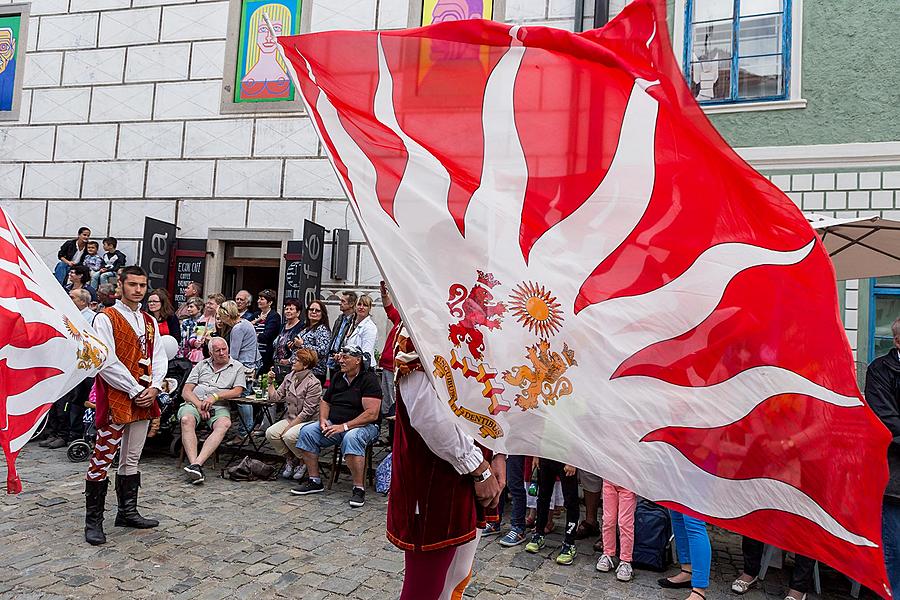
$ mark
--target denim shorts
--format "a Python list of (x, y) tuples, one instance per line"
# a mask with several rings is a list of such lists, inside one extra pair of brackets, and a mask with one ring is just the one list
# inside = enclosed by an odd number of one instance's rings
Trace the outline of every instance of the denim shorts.
[(323, 449), (339, 444), (344, 455), (364, 456), (367, 446), (374, 442), (379, 434), (379, 426), (373, 423), (360, 427), (353, 428), (346, 432), (342, 432), (332, 437), (327, 437), (323, 435), (318, 421), (306, 425), (300, 430), (296, 447), (301, 450), (317, 454)]

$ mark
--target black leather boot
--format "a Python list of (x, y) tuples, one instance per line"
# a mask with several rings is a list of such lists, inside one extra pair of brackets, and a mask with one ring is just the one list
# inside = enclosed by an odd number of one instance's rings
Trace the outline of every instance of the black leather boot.
[(138, 489), (140, 485), (140, 473), (132, 475), (116, 475), (116, 490), (118, 501), (118, 510), (114, 526), (139, 528), (140, 529), (153, 528), (159, 526), (159, 521), (154, 519), (147, 519), (138, 514), (137, 505)]
[(85, 488), (86, 504), (85, 527), (85, 540), (92, 545), (100, 545), (106, 543), (106, 537), (102, 527), (105, 503), (109, 482), (108, 478), (101, 481), (85, 481)]

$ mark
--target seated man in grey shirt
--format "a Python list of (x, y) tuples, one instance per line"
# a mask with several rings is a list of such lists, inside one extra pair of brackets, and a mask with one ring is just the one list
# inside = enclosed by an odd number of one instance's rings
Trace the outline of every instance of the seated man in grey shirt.
[[(209, 340), (208, 345), (210, 357), (196, 364), (187, 378), (182, 394), (184, 401), (177, 414), (181, 424), (182, 443), (190, 464), (183, 468), (193, 484), (201, 484), (204, 480), (202, 465), (210, 457), (220, 444), (231, 425), (230, 413), (228, 400), (239, 398), (246, 386), (244, 365), (230, 357), (228, 343), (224, 338), (214, 337)], [(196, 428), (201, 419), (207, 423), (212, 430), (198, 454)]]

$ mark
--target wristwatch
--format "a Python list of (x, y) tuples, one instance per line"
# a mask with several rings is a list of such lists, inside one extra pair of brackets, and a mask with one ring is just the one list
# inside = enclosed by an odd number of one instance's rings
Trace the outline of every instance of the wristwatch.
[(477, 474), (474, 473), (471, 475), (475, 483), (480, 483), (485, 481), (493, 475), (489, 467), (482, 472), (483, 473)]

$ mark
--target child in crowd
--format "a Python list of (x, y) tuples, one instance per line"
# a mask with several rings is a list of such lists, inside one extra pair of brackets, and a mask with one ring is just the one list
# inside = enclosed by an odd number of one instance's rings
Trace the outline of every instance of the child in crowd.
[[(603, 507), (602, 530), (603, 553), (596, 564), (596, 569), (601, 572), (608, 572), (616, 568), (616, 577), (619, 581), (626, 582), (631, 580), (633, 576), (631, 563), (634, 544), (634, 523), (637, 498), (634, 493), (604, 479), (602, 490)], [(620, 549), (618, 560), (616, 556), (616, 526), (618, 521)]]
[(196, 343), (198, 325), (197, 320), (203, 312), (204, 304), (200, 298), (196, 297), (192, 297), (186, 301), (187, 309), (187, 317), (180, 323), (181, 331), (181, 343), (176, 357), (188, 359), (193, 365), (203, 359), (203, 353)]
[(525, 550), (530, 553), (539, 553), (545, 545), (545, 532), (548, 522), (554, 485), (558, 476), (562, 489), (566, 511), (566, 524), (563, 543), (555, 562), (561, 565), (571, 565), (574, 561), (576, 555), (575, 540), (575, 532), (579, 519), (580, 511), (576, 470), (573, 466), (549, 459), (539, 458), (538, 491), (536, 529), (530, 542), (526, 545)]
[(98, 287), (103, 261), (102, 257), (98, 255), (99, 249), (99, 244), (95, 241), (88, 241), (86, 248), (86, 255), (84, 256), (82, 264), (90, 270), (90, 285), (95, 289)]
[(126, 257), (122, 252), (117, 250), (117, 239), (113, 237), (108, 237), (103, 240), (104, 255), (102, 257), (103, 264), (100, 270), (100, 284), (107, 283), (116, 277), (117, 270), (125, 266), (127, 261)]

